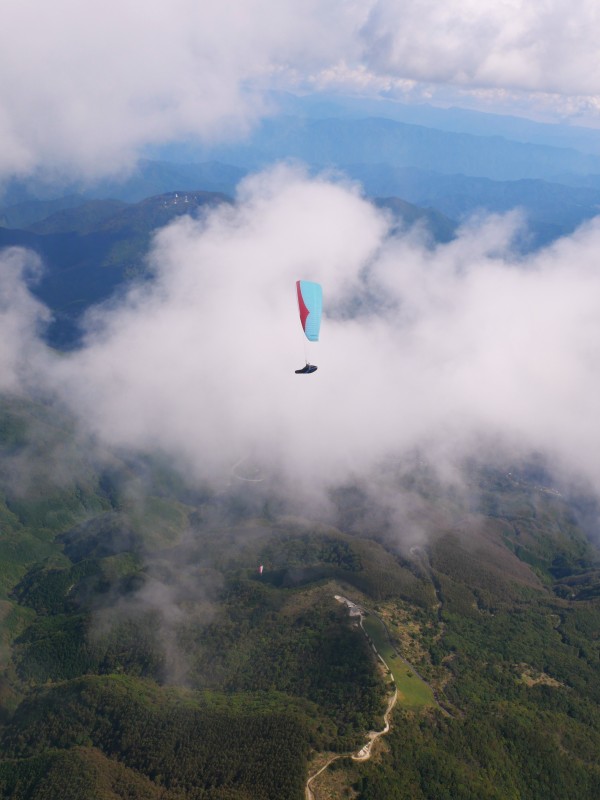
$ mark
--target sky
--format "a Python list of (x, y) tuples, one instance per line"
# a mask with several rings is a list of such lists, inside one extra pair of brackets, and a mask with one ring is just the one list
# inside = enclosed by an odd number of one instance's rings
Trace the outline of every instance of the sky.
[(596, 40), (600, 13), (594, 0), (482, 0), (339, 0), (232, 0), (217, 4), (197, 0), (149, 1), (141, 5), (135, 0), (57, 0), (51, 4), (31, 0), (4, 0), (0, 33), (0, 176), (42, 174), (46, 176), (77, 175), (89, 178), (126, 171), (144, 147), (180, 139), (210, 141), (241, 137), (271, 110), (267, 92), (274, 89), (304, 92), (327, 90), (385, 96), (408, 102), (448, 103), (598, 126), (600, 122), (600, 66)]
[[(524, 224), (518, 213), (468, 220), (453, 243), (433, 247), (422, 229), (394, 232), (390, 220), (363, 198), (360, 186), (328, 174), (309, 177), (301, 166), (275, 165), (241, 183), (234, 207), (224, 206), (199, 219), (183, 218), (157, 233), (147, 259), (155, 279), (90, 312), (82, 349), (61, 357), (46, 350), (41, 333), (50, 313), (29, 292), (28, 283), (44, 266), (20, 249), (0, 253), (0, 390), (50, 392), (75, 413), (86, 430), (107, 445), (139, 449), (161, 448), (196, 479), (222, 481), (240, 459), (253, 459), (279, 477), (290, 493), (316, 497), (332, 484), (365, 478), (389, 457), (421, 450), (437, 463), (451, 464), (464, 455), (497, 452), (499, 445), (516, 455), (539, 451), (600, 489), (600, 432), (596, 421), (600, 351), (600, 276), (596, 268), (600, 223), (595, 221), (545, 249), (523, 257), (511, 245)], [(502, 2), (392, 0), (233, 0), (219, 5), (195, 0), (98, 2), (6, 0), (0, 36), (0, 175), (97, 176), (126, 173), (146, 146), (181, 138), (214, 141), (241, 138), (271, 110), (268, 92), (273, 89), (307, 92), (324, 88), (417, 101), (462, 97), (482, 108), (513, 108), (596, 124), (600, 85), (596, 35), (599, 11), (593, 2), (506, 0)], [(309, 351), (319, 370), (312, 376), (295, 376), (306, 352), (297, 316), (294, 282), (301, 277), (324, 286), (325, 312), (321, 342)]]

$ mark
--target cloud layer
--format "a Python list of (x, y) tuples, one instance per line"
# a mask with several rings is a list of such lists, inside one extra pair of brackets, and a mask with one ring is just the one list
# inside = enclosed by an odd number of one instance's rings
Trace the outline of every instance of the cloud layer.
[(58, 0), (51, 7), (30, 1), (8, 2), (0, 32), (0, 174), (27, 173), (38, 168), (48, 172), (78, 170), (90, 176), (123, 169), (141, 146), (185, 136), (210, 137), (242, 133), (264, 109), (259, 96), (263, 74), (283, 61), (313, 65), (326, 59), (338, 36), (351, 38), (343, 14), (337, 26), (331, 25), (338, 2), (321, 4), (311, 0), (304, 4), (301, 16), (292, 0), (239, 0), (226, 4), (199, 3), (194, 0), (176, 0), (168, 5), (152, 0), (142, 6), (134, 0), (92, 0), (84, 6), (70, 0)]
[(555, 0), (542, 4), (529, 0), (511, 0), (505, 3), (456, 0), (443, 4), (430, 0), (376, 0), (361, 34), (367, 59), (375, 71), (388, 72), (417, 80), (477, 87), (491, 87), (571, 94), (596, 94), (600, 87), (600, 71), (594, 39), (600, 15), (597, 5), (590, 0), (570, 3), (565, 0)]
[[(90, 315), (86, 343), (78, 352), (58, 357), (44, 352), (34, 329), (40, 312), (17, 279), (14, 297), (24, 298), (2, 323), (21, 332), (19, 338), (4, 335), (6, 373), (22, 380), (52, 391), (78, 415), (84, 428), (109, 445), (137, 449), (162, 448), (195, 479), (212, 479), (217, 489), (240, 459), (249, 457), (293, 493), (314, 492), (367, 475), (385, 460), (421, 450), (436, 463), (451, 463), (468, 454), (485, 455), (492, 444), (518, 455), (533, 451), (548, 453), (555, 464), (585, 476), (600, 489), (600, 429), (597, 423), (597, 399), (600, 386), (600, 272), (597, 267), (600, 225), (595, 221), (545, 250), (518, 260), (510, 244), (521, 223), (517, 214), (476, 220), (464, 227), (456, 241), (432, 249), (419, 229), (393, 235), (387, 219), (362, 198), (355, 187), (281, 167), (249, 179), (241, 188), (237, 206), (215, 209), (202, 219), (183, 218), (157, 234), (150, 259), (156, 278)], [(299, 278), (322, 282), (326, 309), (320, 343), (305, 343), (298, 318), (294, 281)], [(293, 370), (303, 364), (307, 346), (310, 360), (320, 368), (313, 376), (296, 376)]]
[(452, 0), (442, 5), (431, 0), (370, 0), (361, 3), (344, 0), (308, 0), (300, 6), (291, 0), (240, 0), (218, 5), (188, 0), (176, 0), (168, 5), (150, 0), (142, 7), (134, 0), (91, 0), (83, 6), (70, 0), (57, 0), (51, 6), (27, 0), (7, 0), (0, 33), (0, 177), (38, 172), (48, 177), (66, 173), (89, 177), (126, 170), (145, 146), (181, 138), (240, 137), (268, 109), (262, 98), (269, 87), (325, 85), (333, 80), (361, 89), (403, 84), (450, 85), (465, 91), (489, 90), (552, 93), (564, 97), (588, 97), (587, 106), (594, 108), (600, 88), (596, 35), (599, 12), (592, 0), (581, 0), (576, 4), (555, 0), (541, 5), (531, 0), (514, 0), (504, 4)]

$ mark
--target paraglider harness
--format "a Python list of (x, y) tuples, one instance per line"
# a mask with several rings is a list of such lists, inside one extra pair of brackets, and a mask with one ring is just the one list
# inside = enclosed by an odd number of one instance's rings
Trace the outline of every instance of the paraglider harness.
[(295, 374), (307, 374), (315, 372), (317, 370), (317, 366), (316, 365), (312, 365), (307, 362), (305, 366), (301, 369), (295, 370)]

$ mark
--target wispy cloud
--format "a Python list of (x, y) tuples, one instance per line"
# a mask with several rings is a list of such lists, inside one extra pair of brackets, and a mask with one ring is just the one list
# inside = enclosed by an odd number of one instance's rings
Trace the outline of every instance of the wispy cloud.
[(36, 280), (43, 268), (41, 261), (34, 253), (23, 248), (4, 248), (0, 254), (0, 391), (7, 393), (24, 391), (35, 371), (30, 369), (45, 352), (38, 336), (51, 316), (49, 310), (33, 297), (27, 286)]

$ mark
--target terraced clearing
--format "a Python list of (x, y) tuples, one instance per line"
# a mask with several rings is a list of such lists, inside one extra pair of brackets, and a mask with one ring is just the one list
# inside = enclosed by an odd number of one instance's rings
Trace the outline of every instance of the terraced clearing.
[(437, 705), (432, 690), (426, 682), (416, 673), (411, 665), (401, 657), (390, 641), (385, 625), (378, 617), (370, 613), (362, 617), (363, 628), (372, 641), (376, 649), (390, 669), (398, 691), (398, 705), (407, 708), (420, 708), (432, 705)]

